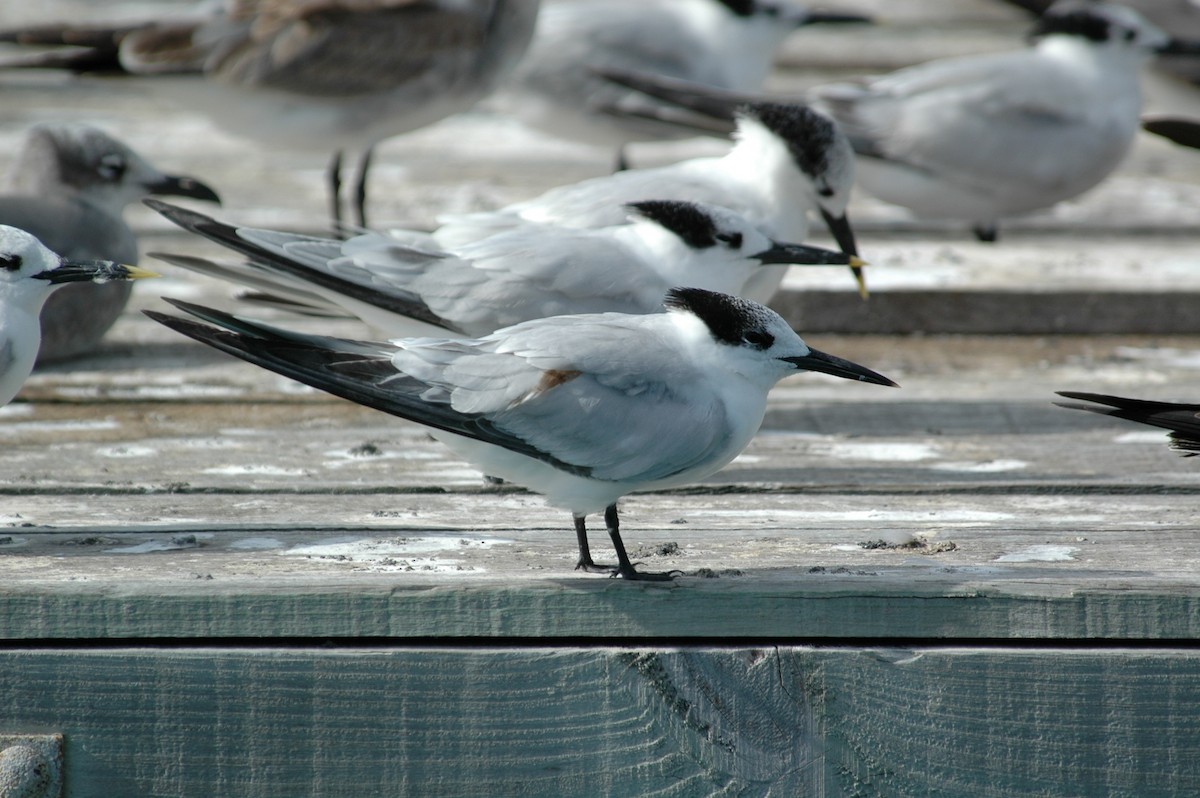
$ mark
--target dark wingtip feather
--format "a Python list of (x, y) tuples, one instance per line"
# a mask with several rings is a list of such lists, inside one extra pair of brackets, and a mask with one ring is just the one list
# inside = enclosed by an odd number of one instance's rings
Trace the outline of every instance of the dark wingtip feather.
[(324, 270), (313, 268), (251, 242), (240, 235), (237, 228), (195, 211), (153, 199), (144, 199), (146, 205), (177, 225), (247, 257), (255, 265), (287, 275), (302, 282), (323, 288), (372, 306), (456, 333), (464, 332), (456, 324), (437, 315), (418, 295), (406, 291), (382, 292), (375, 287), (361, 284)]
[(1140, 423), (1168, 430), (1171, 438), (1171, 446), (1185, 456), (1195, 456), (1200, 454), (1200, 404), (1185, 404), (1136, 399), (1084, 392), (1059, 391), (1058, 396), (1092, 404), (1083, 404), (1054, 402), (1058, 406), (1069, 409), (1086, 411)]

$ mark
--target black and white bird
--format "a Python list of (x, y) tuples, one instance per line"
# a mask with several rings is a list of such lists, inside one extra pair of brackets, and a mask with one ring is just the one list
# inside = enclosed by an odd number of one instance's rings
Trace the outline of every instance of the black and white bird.
[(353, 150), (361, 155), (354, 197), (358, 223), (365, 227), (366, 182), (373, 146), (381, 140), (423, 127), (468, 108), (495, 88), (522, 56), (533, 33), (540, 0), (226, 0), (202, 4), (194, 13), (131, 24), (83, 26), (63, 22), (0, 32), (0, 41), (34, 45), (70, 45), (68, 50), (0, 60), (0, 67), (46, 68), (145, 78), (140, 85), (159, 91), (182, 107), (204, 113), (230, 132), (259, 140), (271, 147), (334, 153), (328, 172), (331, 208), (336, 223), (341, 217), (342, 154)]
[[(827, 116), (804, 106), (773, 103), (753, 103), (739, 110), (734, 147), (724, 156), (696, 158), (663, 167), (629, 170), (552, 189), (538, 197), (489, 212), (446, 217), (429, 237), (414, 237), (449, 249), (529, 223), (547, 223), (580, 228), (609, 227), (626, 223), (629, 202), (669, 199), (702, 202), (723, 206), (743, 216), (770, 237), (780, 241), (805, 242), (809, 231), (809, 213), (821, 216), (844, 253), (858, 255), (857, 245), (846, 211), (854, 181), (854, 156), (849, 143)], [(759, 302), (770, 300), (783, 278), (782, 270), (759, 270), (737, 294)], [(860, 268), (852, 267), (861, 291), (865, 291)]]
[(1133, 399), (1093, 393), (1057, 392), (1062, 397), (1093, 404), (1055, 403), (1061, 407), (1092, 412), (1132, 421), (1168, 430), (1171, 446), (1187, 457), (1200, 455), (1200, 404), (1175, 403)]
[[(631, 491), (669, 488), (707, 476), (731, 461), (750, 441), (764, 418), (768, 390), (784, 377), (806, 370), (882, 385), (895, 385), (891, 380), (864, 367), (811, 348), (774, 312), (755, 303), (701, 289), (675, 288), (665, 297), (665, 312), (643, 315), (607, 313), (552, 317), (515, 325), (478, 339), (460, 340), (420, 338), (380, 343), (298, 334), (179, 301), (170, 302), (203, 322), (147, 311), (148, 315), (175, 330), (242, 359), (339, 396), (425, 425), (454, 451), (484, 471), (532, 489), (573, 514), (579, 549), (578, 569), (607, 572), (629, 579), (670, 579), (672, 575), (638, 572), (626, 553), (619, 531), (617, 501)], [(585, 515), (602, 511), (616, 552), (617, 566), (600, 566), (592, 560), (586, 533)]]
[[(869, 22), (868, 16), (813, 10), (792, 0), (578, 0), (549, 5), (541, 11), (530, 48), (493, 102), (528, 125), (557, 137), (618, 149), (618, 168), (626, 168), (623, 146), (632, 142), (687, 136), (687, 132), (655, 120), (645, 95), (624, 89), (603, 79), (595, 69), (613, 66), (741, 91), (759, 91), (769, 74), (779, 46), (800, 27), (819, 24)], [(626, 113), (612, 114), (614, 107)]]
[(756, 272), (789, 264), (863, 265), (859, 258), (820, 248), (772, 241), (739, 215), (718, 206), (671, 200), (647, 200), (629, 205), (630, 223), (609, 228), (581, 229), (533, 223), (466, 244), (452, 251), (426, 250), (405, 246), (383, 233), (368, 232), (345, 241), (227, 225), (195, 212), (151, 200), (146, 203), (180, 226), (246, 256), (246, 263), (219, 263), (190, 256), (154, 255), (171, 263), (254, 289), (259, 302), (282, 300), (286, 309), (305, 313), (354, 315), (388, 336), (439, 335), (480, 336), (520, 322), (549, 316), (599, 312), (647, 313), (659, 311), (665, 291), (680, 283), (733, 294)]
[(135, 279), (158, 276), (149, 271), (104, 260), (67, 259), (53, 253), (28, 232), (0, 224), (0, 406), (6, 405), (18, 392), (33, 369), (41, 340), (40, 312), (48, 297), (56, 290), (72, 283)]
[[(122, 217), (125, 206), (149, 196), (177, 196), (219, 202), (216, 192), (196, 178), (165, 174), (105, 131), (85, 124), (37, 124), (27, 132), (0, 187), (0, 223), (26, 230), (54, 252), (71, 259), (104, 259), (132, 265), (138, 261), (137, 237)], [(94, 347), (119, 316), (128, 299), (131, 284), (115, 280), (104, 285), (84, 284), (66, 287), (51, 297), (42, 312), (41, 360), (48, 361), (79, 355)]]
[[(1030, 34), (1032, 46), (1018, 51), (935, 60), (861, 82), (817, 87), (806, 98), (828, 112), (846, 133), (858, 157), (858, 181), (867, 192), (926, 217), (969, 222), (981, 240), (995, 240), (1000, 220), (1050, 207), (1095, 187), (1122, 162), (1138, 129), (1141, 107), (1140, 68), (1155, 54), (1200, 52), (1198, 43), (1173, 39), (1132, 10), (1114, 3), (1060, 0), (1041, 16)], [(707, 114), (728, 116), (745, 97), (613, 70), (609, 77)]]

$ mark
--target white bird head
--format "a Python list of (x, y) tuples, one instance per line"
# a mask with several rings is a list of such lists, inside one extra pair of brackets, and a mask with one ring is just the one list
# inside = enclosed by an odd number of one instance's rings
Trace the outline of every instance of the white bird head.
[(104, 260), (64, 259), (47, 248), (31, 234), (17, 228), (0, 225), (0, 300), (26, 304), (32, 310), (40, 309), (40, 304), (56, 287), (72, 282), (104, 282), (115, 279), (135, 279), (158, 276), (148, 270)]
[(1148, 58), (1156, 54), (1200, 54), (1200, 43), (1174, 39), (1132, 9), (1113, 3), (1082, 0), (1059, 0), (1045, 11), (1029, 35), (1032, 41), (1043, 41), (1056, 36), (1064, 36), (1087, 42), (1090, 46), (1115, 52), (1132, 54), (1142, 58)]
[(628, 204), (640, 241), (651, 251), (654, 265), (670, 284), (701, 284), (710, 289), (736, 294), (753, 271), (765, 264), (833, 265), (861, 266), (863, 262), (856, 257), (819, 247), (775, 241), (743, 216), (729, 209), (707, 203), (672, 200), (646, 200)]
[(664, 307), (670, 312), (698, 319), (728, 368), (753, 382), (768, 388), (782, 378), (798, 371), (815, 371), (847, 379), (889, 386), (897, 386), (892, 380), (860, 365), (809, 347), (779, 314), (760, 304), (725, 294), (694, 288), (677, 287), (670, 290), (664, 300)]
[(128, 204), (151, 195), (180, 196), (219, 202), (217, 194), (208, 186), (194, 178), (164, 174), (124, 144), (95, 127), (79, 124), (40, 124), (30, 129), (8, 175), (6, 183), (10, 192), (38, 195), (51, 195), (76, 197), (105, 209), (116, 216)]
[(791, 103), (755, 102), (747, 105), (738, 112), (736, 137), (739, 146), (758, 153), (760, 157), (774, 158), (777, 168), (787, 168), (799, 176), (799, 187), (814, 209), (821, 213), (842, 250), (849, 254), (857, 254), (857, 247), (846, 214), (855, 175), (855, 163), (853, 149), (847, 137), (828, 116), (806, 105)]

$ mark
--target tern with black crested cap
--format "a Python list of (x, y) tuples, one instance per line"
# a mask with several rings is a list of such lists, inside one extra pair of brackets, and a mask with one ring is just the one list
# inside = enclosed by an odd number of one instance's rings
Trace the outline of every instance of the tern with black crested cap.
[[(175, 330), (242, 359), (352, 401), (426, 425), (454, 451), (484, 471), (532, 489), (573, 514), (579, 554), (576, 569), (606, 572), (628, 579), (666, 580), (673, 575), (638, 571), (628, 557), (619, 532), (617, 500), (631, 491), (671, 488), (714, 473), (738, 455), (756, 433), (764, 417), (768, 391), (783, 377), (807, 370), (875, 384), (895, 385), (890, 379), (854, 363), (810, 348), (775, 312), (754, 302), (696, 288), (675, 288), (665, 297), (665, 312), (643, 315), (607, 313), (552, 317), (519, 324), (475, 340), (411, 339), (386, 343), (356, 341), (294, 333), (188, 303), (168, 301), (203, 322), (147, 311), (148, 315)], [(618, 559), (615, 566), (598, 565), (591, 557), (584, 517), (602, 511)]]
[(359, 224), (365, 227), (366, 181), (374, 145), (383, 139), (417, 129), (468, 108), (495, 88), (526, 50), (541, 0), (225, 0), (201, 5), (187, 16), (173, 15), (134, 24), (92, 25), (54, 23), (0, 32), (0, 41), (36, 45), (68, 45), (69, 49), (0, 60), (0, 67), (47, 68), (136, 78), (186, 109), (207, 114), (214, 122), (236, 134), (257, 139), (272, 147), (334, 154), (328, 170), (331, 210), (336, 223), (341, 218), (342, 153), (353, 149), (361, 154), (354, 199)]
[(65, 259), (50, 251), (29, 233), (10, 226), (0, 225), (0, 407), (12, 400), (32, 371), (41, 341), (40, 311), (47, 298), (57, 289), (74, 283), (137, 279), (158, 276), (149, 271), (104, 260)]
[[(428, 237), (415, 237), (450, 249), (528, 223), (548, 223), (581, 228), (607, 227), (627, 223), (626, 204), (643, 200), (668, 199), (705, 202), (730, 208), (776, 240), (802, 243), (808, 237), (810, 212), (823, 218), (843, 253), (859, 255), (846, 210), (854, 180), (854, 155), (848, 141), (826, 115), (803, 106), (759, 102), (744, 107), (738, 114), (735, 146), (724, 156), (690, 159), (664, 167), (629, 170), (552, 189), (537, 197), (495, 211), (441, 218), (441, 226)], [(769, 300), (783, 280), (782, 270), (760, 270), (736, 294), (761, 302)], [(861, 292), (866, 292), (860, 268), (852, 267)]]
[(1196, 43), (1176, 41), (1131, 9), (1114, 3), (1061, 0), (1046, 10), (1029, 35), (1033, 46), (1023, 51), (931, 61), (862, 84), (825, 87), (816, 93), (847, 132), (860, 158), (859, 182), (869, 193), (913, 210), (920, 217), (968, 220), (981, 240), (994, 240), (1000, 220), (1042, 209), (1085, 192), (1106, 178), (1122, 162), (1138, 129), (1141, 106), (1140, 70), (1156, 53), (1198, 51)]
[[(1140, 68), (1156, 53), (1200, 53), (1200, 43), (1173, 39), (1131, 9), (1113, 3), (1061, 0), (1048, 8), (1030, 33), (1032, 46), (1018, 51), (935, 60), (864, 81), (818, 87), (805, 97), (829, 113), (846, 133), (858, 157), (858, 182), (870, 194), (907, 208), (920, 217), (967, 221), (981, 240), (995, 240), (1001, 220), (1050, 207), (1095, 187), (1121, 163), (1137, 132), (1141, 107)], [(614, 69), (606, 73), (609, 78), (707, 116), (728, 118), (742, 102), (763, 99)]]
[[(138, 240), (122, 216), (125, 206), (152, 195), (185, 197), (219, 203), (217, 193), (196, 178), (166, 174), (107, 132), (89, 125), (43, 123), (29, 129), (11, 163), (0, 192), (0, 223), (26, 230), (54, 252), (72, 259), (102, 259), (132, 264), (138, 262)], [(46, 361), (80, 355), (97, 344), (125, 307), (131, 290), (128, 283), (114, 281), (104, 285), (76, 285), (55, 293), (46, 303), (42, 313), (42, 340), (39, 359)]]
[(155, 254), (162, 260), (255, 289), (258, 301), (284, 302), (287, 309), (321, 315), (350, 313), (391, 337), (427, 334), (479, 336), (522, 321), (556, 315), (599, 312), (649, 313), (659, 310), (666, 290), (684, 284), (729, 293), (736, 292), (756, 272), (785, 264), (863, 265), (858, 258), (818, 247), (774, 242), (739, 215), (719, 206), (671, 200), (645, 200), (626, 207), (631, 223), (608, 228), (582, 229), (531, 223), (445, 252), (406, 247), (383, 233), (367, 233), (345, 241), (226, 225), (196, 212), (151, 200), (146, 203), (175, 223), (248, 257), (247, 263), (219, 263), (190, 256)]
[[(643, 94), (619, 88), (597, 76), (595, 69), (612, 66), (674, 77), (718, 87), (747, 91), (759, 90), (766, 79), (779, 46), (799, 28), (810, 25), (869, 22), (863, 15), (813, 10), (792, 0), (580, 0), (550, 4), (541, 11), (530, 48), (494, 101), (503, 109), (531, 127), (558, 137), (617, 148), (619, 168), (627, 167), (622, 147), (631, 142), (688, 136), (689, 132), (655, 120)], [(611, 107), (623, 108), (625, 115), (610, 114)]]

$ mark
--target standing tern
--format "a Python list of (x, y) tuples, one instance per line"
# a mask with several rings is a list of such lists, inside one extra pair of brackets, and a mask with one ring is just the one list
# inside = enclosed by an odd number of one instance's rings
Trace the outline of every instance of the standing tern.
[(362, 152), (354, 199), (358, 224), (365, 227), (366, 182), (373, 145), (386, 138), (417, 129), (468, 108), (496, 87), (525, 51), (533, 31), (540, 0), (227, 0), (218, 4), (205, 4), (193, 15), (111, 26), (46, 25), (0, 32), (0, 41), (36, 45), (84, 45), (67, 50), (0, 61), (0, 66), (49, 68), (144, 77), (143, 83), (190, 110), (198, 110), (231, 132), (263, 141), (272, 147), (334, 152), (328, 172), (331, 208), (335, 224), (341, 220), (341, 164), (344, 150)]
[(149, 271), (104, 260), (67, 259), (53, 253), (27, 231), (0, 224), (0, 407), (12, 400), (32, 371), (41, 341), (40, 311), (47, 298), (56, 290), (71, 283), (137, 279), (158, 276)]
[[(526, 124), (555, 136), (618, 149), (618, 169), (626, 166), (623, 149), (630, 142), (689, 135), (675, 127), (656, 122), (646, 112), (638, 113), (647, 96), (619, 87), (602, 79), (594, 70), (611, 66), (674, 77), (714, 86), (743, 91), (758, 91), (769, 74), (778, 47), (799, 27), (821, 23), (869, 22), (868, 16), (814, 11), (791, 0), (579, 0), (549, 5), (540, 14), (530, 48), (496, 98), (497, 104)], [(622, 108), (636, 115), (615, 115), (607, 111), (611, 107)]]
[[(673, 199), (713, 203), (736, 211), (775, 240), (802, 242), (808, 237), (808, 212), (820, 214), (844, 253), (858, 255), (857, 246), (846, 212), (854, 179), (854, 156), (848, 140), (827, 116), (801, 105), (764, 102), (749, 104), (738, 111), (734, 146), (725, 156), (697, 158), (662, 167), (629, 170), (552, 189), (538, 197), (490, 212), (444, 217), (431, 239), (444, 248), (454, 247), (528, 223), (550, 223), (579, 228), (609, 227), (627, 222), (625, 204), (648, 199)], [(783, 278), (782, 270), (759, 270), (737, 294), (764, 303), (774, 294)], [(866, 292), (860, 268), (852, 267), (861, 292)]]
[[(857, 84), (839, 84), (816, 88), (810, 97), (839, 122), (858, 154), (859, 182), (868, 192), (927, 217), (969, 221), (980, 240), (995, 240), (1000, 219), (1043, 209), (1083, 193), (1107, 177), (1123, 159), (1137, 131), (1142, 100), (1138, 69), (1155, 54), (1200, 52), (1198, 43), (1173, 39), (1130, 9), (1112, 3), (1060, 0), (1045, 12), (1031, 32), (1032, 46), (1021, 51), (935, 60)], [(728, 115), (744, 97), (612, 70), (609, 76), (707, 114)]]
[[(165, 174), (124, 144), (97, 128), (82, 124), (47, 124), (34, 125), (25, 136), (0, 187), (0, 223), (28, 231), (51, 250), (71, 259), (96, 258), (132, 264), (138, 262), (137, 238), (121, 216), (126, 205), (152, 195), (185, 197), (220, 202), (215, 191), (192, 177)], [(49, 299), (42, 312), (42, 341), (39, 359), (46, 361), (79, 355), (94, 347), (120, 314), (130, 296), (130, 284), (122, 281), (104, 285), (80, 284), (64, 288)]]
[(1165, 429), (1170, 431), (1171, 446), (1187, 457), (1200, 455), (1200, 404), (1187, 404), (1140, 400), (1085, 392), (1056, 392), (1062, 397), (1095, 404), (1055, 403), (1059, 406), (1071, 409), (1083, 410), (1137, 422)]
[(330, 304), (363, 320), (392, 337), (423, 334), (481, 336), (516, 323), (549, 316), (601, 312), (648, 313), (659, 310), (664, 292), (680, 283), (727, 293), (737, 292), (752, 275), (773, 264), (826, 264), (862, 266), (858, 258), (816, 247), (774, 242), (737, 214), (717, 206), (671, 200), (648, 200), (628, 205), (631, 223), (608, 228), (582, 229), (532, 223), (447, 251), (430, 251), (405, 246), (385, 234), (370, 232), (345, 241), (227, 225), (195, 212), (152, 200), (146, 203), (178, 225), (248, 257), (247, 264), (220, 264), (198, 258), (156, 254), (161, 259), (283, 298), (297, 309), (326, 309)]
[[(674, 288), (664, 299), (666, 312), (644, 315), (606, 313), (561, 316), (522, 323), (474, 340), (417, 338), (386, 343), (355, 341), (290, 332), (173, 299), (170, 303), (207, 323), (148, 311), (147, 315), (181, 333), (247, 361), (347, 399), (426, 425), (448, 446), (481, 469), (544, 494), (550, 504), (572, 512), (579, 550), (577, 569), (607, 572), (627, 579), (668, 580), (674, 574), (639, 572), (629, 559), (619, 532), (617, 500), (631, 491), (664, 489), (691, 482), (720, 470), (748, 444), (763, 420), (768, 390), (781, 379), (804, 369), (887, 386), (895, 382), (859, 365), (811, 348), (774, 312), (756, 303), (695, 288)], [(618, 559), (615, 568), (593, 562), (586, 534), (585, 515), (602, 511)]]

